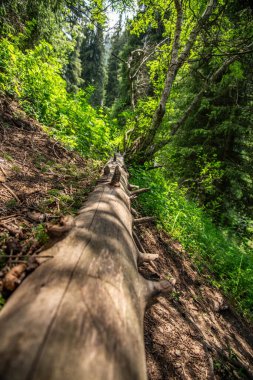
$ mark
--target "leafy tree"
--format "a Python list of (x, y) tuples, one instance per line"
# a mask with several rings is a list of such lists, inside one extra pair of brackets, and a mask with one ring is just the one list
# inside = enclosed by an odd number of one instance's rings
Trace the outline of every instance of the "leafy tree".
[[(174, 87), (179, 79), (188, 74), (191, 61), (193, 62), (202, 60), (204, 50), (204, 59), (210, 61), (209, 71), (209, 75), (199, 92), (194, 95), (192, 102), (188, 107), (185, 107), (185, 112), (170, 126), (171, 134), (175, 134), (198, 104), (205, 92), (212, 83), (218, 80), (226, 71), (230, 64), (234, 62), (238, 58), (236, 54), (241, 48), (240, 35), (238, 30), (234, 30), (234, 25), (228, 18), (224, 16), (225, 6), (223, 5), (216, 6), (215, 2), (211, 1), (207, 3), (196, 3), (192, 2), (191, 7), (183, 7), (180, 1), (174, 1), (173, 5), (169, 4), (159, 4), (153, 7), (146, 5), (145, 12), (140, 12), (139, 17), (133, 22), (132, 33), (138, 34), (146, 32), (150, 26), (157, 22), (154, 15), (158, 12), (160, 12), (165, 31), (163, 36), (168, 36), (170, 44), (164, 46), (154, 59), (151, 59), (149, 64), (150, 70), (150, 77), (153, 81), (154, 88), (157, 105), (153, 110), (153, 114), (145, 130), (138, 140), (138, 145), (134, 141), (129, 153), (141, 162), (151, 156), (164, 145), (171, 139), (163, 140), (156, 144), (157, 138), (162, 129), (166, 108), (173, 97)], [(212, 59), (213, 54), (217, 53), (226, 39), (233, 37), (233, 46), (228, 46), (222, 59)], [(170, 23), (167, 22), (167, 16), (169, 8), (169, 13)], [(166, 19), (163, 11), (166, 10)], [(209, 39), (207, 44), (204, 40)], [(207, 45), (208, 49), (204, 48)]]
[[(250, 152), (252, 148), (252, 117), (249, 110), (252, 102), (252, 10), (247, 3), (235, 2), (231, 3), (199, 2), (191, 1), (190, 5), (182, 7), (181, 2), (151, 4), (144, 1), (130, 27), (125, 33), (126, 42), (119, 56), (122, 60), (121, 86), (125, 83), (124, 91), (121, 90), (122, 108), (126, 121), (126, 130), (125, 147), (131, 161), (143, 163), (154, 159), (166, 168), (166, 177), (176, 179), (180, 186), (187, 188), (188, 194), (209, 211), (217, 222), (225, 224), (242, 234), (250, 236), (252, 205), (252, 174)], [(138, 80), (131, 82), (135, 72), (147, 75), (145, 92), (138, 92)], [(139, 60), (134, 54), (135, 51), (140, 51), (142, 55)], [(152, 31), (160, 30), (159, 36)], [(129, 86), (134, 83), (134, 90)]]

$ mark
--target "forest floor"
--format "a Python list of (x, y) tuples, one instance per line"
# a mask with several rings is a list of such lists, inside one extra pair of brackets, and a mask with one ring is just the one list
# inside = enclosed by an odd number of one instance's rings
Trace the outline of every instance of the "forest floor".
[[(219, 379), (253, 379), (253, 335), (252, 328), (234, 309), (217, 289), (210, 284), (210, 273), (199, 274), (189, 256), (182, 248), (179, 242), (175, 241), (162, 231), (158, 231), (152, 224), (138, 230), (143, 245), (147, 252), (158, 253), (159, 259), (140, 268), (140, 272), (148, 279), (170, 278), (172, 275), (176, 280), (175, 292), (167, 296), (158, 297), (155, 303), (147, 310), (145, 318), (145, 338), (148, 374), (150, 380), (165, 380), (169, 379), (186, 380)], [(13, 284), (5, 283), (7, 273), (14, 267), (42, 250), (48, 242), (51, 225), (59, 223), (64, 215), (73, 214), (80, 208), (88, 194), (94, 187), (101, 169), (98, 163), (91, 160), (85, 160), (76, 154), (67, 150), (43, 131), (40, 125), (28, 117), (20, 110), (15, 102), (5, 99), (0, 99), (0, 285), (3, 296), (1, 302), (11, 293)]]

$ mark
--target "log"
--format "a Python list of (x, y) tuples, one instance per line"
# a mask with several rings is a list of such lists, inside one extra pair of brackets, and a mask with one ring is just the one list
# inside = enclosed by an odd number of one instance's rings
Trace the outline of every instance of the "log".
[[(132, 236), (132, 219), (130, 201), (126, 191), (128, 187), (127, 174), (123, 168), (123, 157), (117, 153), (107, 164), (111, 171), (105, 170), (110, 182), (98, 184), (73, 222), (64, 238), (37, 256), (53, 256), (50, 260), (44, 260), (37, 269), (28, 276), (8, 300), (0, 315), (1, 338), (0, 343), (0, 380), (147, 380), (143, 332), (143, 318), (146, 305), (152, 295), (171, 292), (173, 285), (167, 281), (154, 283), (146, 280), (137, 272), (138, 250)], [(114, 186), (112, 179), (117, 165), (120, 170), (119, 186)]]

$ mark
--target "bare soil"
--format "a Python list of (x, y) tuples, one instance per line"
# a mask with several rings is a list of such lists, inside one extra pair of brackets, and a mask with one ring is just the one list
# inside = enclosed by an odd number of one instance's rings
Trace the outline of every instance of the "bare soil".
[(32, 119), (27, 117), (19, 108), (15, 102), (8, 99), (0, 99), (0, 290), (1, 288), (1, 281), (9, 270), (17, 264), (26, 261), (41, 250), (49, 240), (49, 229), (51, 225), (58, 224), (64, 215), (75, 213), (81, 206), (88, 194), (93, 188), (100, 171), (100, 166), (92, 160), (85, 160), (72, 151), (66, 149), (58, 142), (45, 133), (40, 125)]
[(154, 227), (151, 226), (139, 229), (139, 234), (146, 252), (159, 253), (159, 259), (152, 263), (142, 267), (141, 272), (146, 278), (157, 279), (174, 277), (176, 281), (175, 292), (167, 297), (159, 297), (156, 303), (147, 310), (145, 320), (145, 335), (147, 362), (149, 379), (156, 380), (175, 379), (179, 380), (230, 379), (253, 379), (253, 337), (252, 328), (234, 309), (219, 291), (210, 284), (208, 273), (199, 275), (197, 269), (191, 261), (189, 255), (184, 251), (179, 243), (174, 241), (163, 231), (159, 231)]
[[(138, 227), (138, 234), (146, 251), (159, 254), (159, 258), (151, 264), (146, 264), (139, 269), (143, 276), (149, 279), (169, 278), (174, 277), (176, 281), (175, 292), (167, 296), (158, 297), (155, 303), (147, 309), (145, 320), (145, 337), (148, 375), (150, 380), (184, 379), (191, 380), (214, 379), (253, 379), (253, 337), (252, 328), (234, 309), (219, 291), (210, 284), (210, 274), (199, 274), (188, 254), (184, 251), (179, 243), (174, 241), (162, 231), (158, 231), (153, 225)], [(86, 160), (66, 149), (58, 142), (46, 134), (40, 125), (25, 115), (14, 101), (7, 99), (0, 99), (0, 281), (0, 287), (3, 279), (11, 268), (35, 255), (48, 243), (49, 224), (58, 223), (63, 215), (75, 213), (81, 206), (87, 195), (93, 188), (100, 171), (99, 165), (94, 161)]]

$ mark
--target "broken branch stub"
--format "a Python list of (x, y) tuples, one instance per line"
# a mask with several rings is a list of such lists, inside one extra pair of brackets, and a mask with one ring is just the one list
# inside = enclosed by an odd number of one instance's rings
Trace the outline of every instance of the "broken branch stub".
[[(143, 331), (143, 320), (147, 299), (164, 291), (169, 291), (170, 287), (163, 283), (150, 285), (138, 272), (138, 260), (139, 252), (132, 235), (132, 217), (129, 197), (127, 193), (128, 177), (123, 167), (124, 161), (122, 155), (116, 154), (116, 161), (110, 160), (108, 164), (111, 172), (115, 168), (111, 182), (102, 182), (97, 185), (76, 217), (73, 222), (65, 223), (70, 227), (61, 240), (41, 252), (41, 257), (48, 256), (53, 258), (41, 263), (21, 284), (8, 300), (0, 315), (1, 338), (0, 343), (0, 380), (81, 380), (85, 379), (108, 380), (147, 380)], [(66, 228), (63, 219), (59, 229)]]
[(140, 188), (142, 189), (138, 189), (134, 191), (132, 191), (131, 196), (139, 195), (140, 194), (150, 191), (150, 188)]
[(146, 283), (147, 288), (146, 289), (146, 301), (150, 303), (154, 302), (156, 297), (162, 294), (168, 294), (174, 291), (174, 287), (176, 283), (176, 281), (174, 278), (169, 281), (167, 280), (155, 281), (151, 281), (147, 280)]
[(50, 237), (59, 237), (68, 232), (74, 227), (75, 223), (74, 219), (71, 215), (67, 215), (63, 217), (62, 217), (59, 225), (47, 224), (47, 232)]
[(131, 184), (128, 184), (128, 190), (130, 190), (131, 191), (135, 189), (139, 189), (139, 186)]
[(148, 263), (155, 260), (159, 258), (159, 255), (157, 254), (147, 253), (143, 252), (139, 252), (138, 257), (138, 261), (137, 259), (138, 265), (142, 265), (144, 263)]
[(118, 187), (120, 186), (121, 172), (119, 165), (118, 164), (115, 168), (113, 176), (110, 183), (111, 186)]
[(157, 219), (154, 217), (141, 217), (143, 218), (138, 218), (134, 219), (133, 223), (136, 225), (142, 224), (145, 223), (153, 222)]
[(106, 165), (104, 168), (104, 175), (108, 176), (110, 173), (110, 169), (109, 165)]

